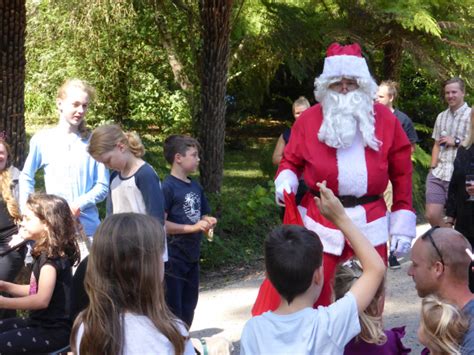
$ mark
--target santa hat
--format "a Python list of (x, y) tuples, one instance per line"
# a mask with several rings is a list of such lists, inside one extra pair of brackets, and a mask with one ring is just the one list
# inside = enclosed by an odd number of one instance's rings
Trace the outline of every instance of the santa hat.
[(334, 77), (351, 77), (371, 79), (371, 76), (365, 59), (362, 57), (360, 45), (356, 43), (350, 45), (342, 46), (338, 43), (332, 43), (327, 50), (327, 55), (325, 59), (323, 72), (319, 78), (322, 79), (328, 79)]

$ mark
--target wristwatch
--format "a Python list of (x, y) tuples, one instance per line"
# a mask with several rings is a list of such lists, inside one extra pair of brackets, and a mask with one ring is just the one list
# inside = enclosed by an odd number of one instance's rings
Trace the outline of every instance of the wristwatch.
[(461, 144), (461, 140), (457, 137), (455, 137), (454, 144), (455, 142), (455, 147), (457, 147)]

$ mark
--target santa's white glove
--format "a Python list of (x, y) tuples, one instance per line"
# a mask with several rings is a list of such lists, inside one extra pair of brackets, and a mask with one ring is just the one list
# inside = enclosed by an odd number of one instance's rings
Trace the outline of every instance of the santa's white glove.
[(286, 191), (289, 195), (292, 191), (289, 181), (284, 181), (277, 187), (276, 188), (276, 201), (277, 205), (284, 206), (285, 206), (284, 201), (284, 191)]
[(390, 251), (394, 253), (396, 257), (400, 257), (406, 255), (409, 251), (411, 247), (411, 244), (412, 238), (406, 236), (400, 235), (393, 235), (391, 239), (390, 247)]

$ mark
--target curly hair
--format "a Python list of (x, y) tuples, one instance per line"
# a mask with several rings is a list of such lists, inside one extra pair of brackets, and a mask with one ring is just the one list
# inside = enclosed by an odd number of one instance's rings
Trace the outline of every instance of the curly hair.
[(433, 295), (423, 298), (422, 303), (420, 325), (426, 344), (422, 344), (429, 348), (431, 352), (447, 354), (453, 354), (457, 355), (461, 354), (460, 349), (460, 345), (465, 334), (469, 327), (469, 321), (457, 306), (446, 302)]
[(78, 245), (77, 238), (81, 236), (82, 231), (73, 217), (68, 204), (64, 198), (55, 195), (40, 193), (29, 195), (26, 206), (46, 225), (47, 231), (43, 237), (36, 241), (32, 253), (32, 257), (37, 257), (42, 253), (46, 253), (48, 258), (67, 257), (73, 265), (77, 264), (80, 258), (80, 254)]
[[(384, 344), (387, 340), (383, 327), (381, 312), (379, 308), (379, 300), (384, 296), (385, 288), (385, 278), (381, 283), (372, 301), (363, 313), (359, 313), (359, 317), (361, 328), (361, 332), (357, 337), (368, 343), (380, 345)], [(349, 263), (339, 265), (336, 270), (334, 285), (334, 295), (336, 300), (342, 298), (350, 289), (355, 282), (362, 274), (362, 269), (355, 261), (350, 261)]]
[(17, 222), (21, 219), (21, 214), (19, 209), (18, 204), (12, 192), (12, 177), (10, 172), (11, 160), (11, 150), (9, 145), (4, 139), (0, 138), (0, 144), (4, 146), (7, 154), (7, 162), (4, 170), (0, 171), (0, 198), (5, 202), (8, 212), (13, 219), (13, 220)]

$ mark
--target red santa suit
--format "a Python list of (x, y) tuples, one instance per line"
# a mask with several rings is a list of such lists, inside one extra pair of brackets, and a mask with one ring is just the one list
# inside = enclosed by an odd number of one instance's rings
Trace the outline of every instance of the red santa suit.
[[(327, 185), (337, 196), (381, 196), (377, 200), (344, 209), (349, 217), (375, 247), (385, 261), (387, 257), (386, 244), (390, 235), (400, 235), (414, 237), (416, 228), (416, 217), (412, 208), (412, 178), (411, 145), (399, 122), (389, 109), (380, 104), (374, 104), (375, 120), (375, 135), (382, 143), (378, 152), (364, 145), (360, 133), (356, 134), (353, 144), (347, 148), (335, 149), (318, 140), (318, 134), (323, 118), (321, 105), (318, 104), (306, 110), (292, 127), (291, 139), (286, 147), (275, 180), (276, 189), (282, 184), (289, 184), (294, 193), (297, 189), (299, 176), (303, 174), (306, 185), (315, 192), (317, 182), (327, 181)], [(331, 298), (331, 284), (337, 264), (351, 257), (353, 253), (344, 236), (332, 223), (322, 216), (315, 202), (313, 193), (309, 190), (298, 207), (305, 227), (317, 233), (321, 240), (324, 248), (323, 261), (325, 281), (321, 295), (315, 305), (329, 305)], [(279, 304), (279, 297), (275, 290), (268, 291), (269, 283), (262, 287), (252, 312), (254, 316), (268, 310), (275, 310)], [(393, 185), (393, 200), (392, 213), (388, 212), (382, 195), (390, 178)]]
[[(327, 186), (339, 197), (350, 196), (340, 200), (352, 200), (353, 205), (344, 204), (346, 213), (377, 250), (384, 260), (387, 260), (386, 244), (389, 236), (396, 240), (397, 250), (405, 250), (416, 233), (416, 217), (412, 208), (412, 182), (411, 145), (397, 118), (383, 105), (375, 104), (373, 108), (374, 122), (372, 126), (371, 97), (375, 96), (376, 85), (371, 76), (366, 61), (362, 56), (360, 46), (355, 43), (346, 47), (334, 42), (328, 49), (322, 74), (315, 82), (316, 89), (315, 94), (319, 101), (324, 100), (325, 90), (331, 90), (330, 85), (339, 82), (342, 86), (341, 77), (357, 79), (358, 86), (366, 95), (367, 116), (368, 120), (365, 124), (364, 138), (358, 126), (344, 131), (345, 127), (336, 127), (339, 133), (355, 133), (349, 141), (342, 140), (334, 142), (334, 135), (327, 135), (328, 130), (320, 128), (323, 124), (323, 109), (319, 104), (304, 111), (291, 129), (291, 138), (285, 149), (283, 158), (278, 169), (275, 184), (278, 199), (283, 199), (283, 190), (290, 190), (295, 193), (298, 186), (298, 177), (303, 175), (306, 184), (310, 189), (302, 199), (298, 211), (305, 226), (319, 235), (323, 246), (324, 285), (317, 304), (328, 305), (331, 299), (331, 287), (336, 265), (352, 256), (353, 252), (341, 231), (325, 218), (321, 214), (314, 200), (317, 182), (327, 181)], [(252, 310), (254, 316), (266, 311), (276, 309), (280, 303), (280, 297), (269, 281), (265, 280), (260, 289), (259, 294)], [(393, 204), (389, 214), (382, 195), (390, 178), (393, 186)], [(349, 119), (349, 124), (360, 123), (360, 117), (350, 121), (350, 116), (343, 116)], [(330, 112), (332, 108), (329, 103), (326, 109)], [(331, 125), (331, 119), (326, 122)]]

